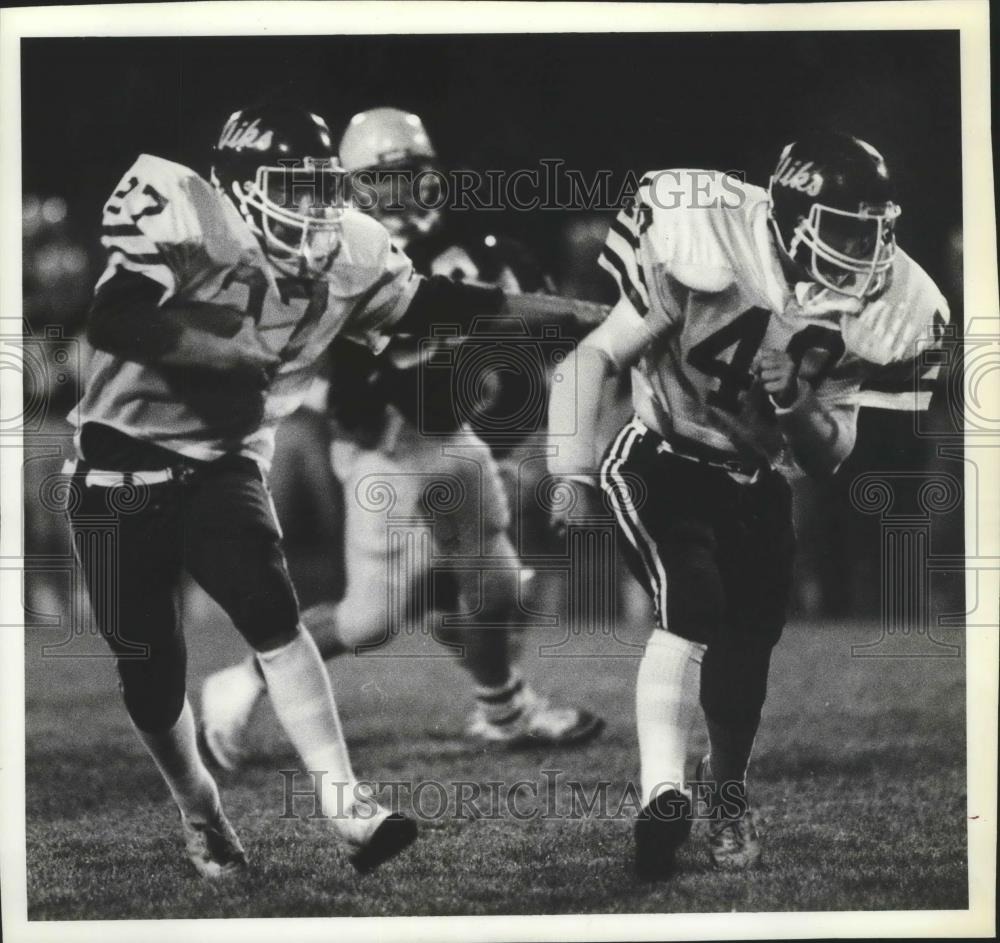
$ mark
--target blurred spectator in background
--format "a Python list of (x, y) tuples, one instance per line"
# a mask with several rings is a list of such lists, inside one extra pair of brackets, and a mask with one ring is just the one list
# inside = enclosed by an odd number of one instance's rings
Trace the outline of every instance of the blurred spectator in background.
[(87, 249), (81, 240), (75, 236), (70, 225), (66, 200), (59, 196), (28, 194), (23, 197), (22, 220), (23, 281), (24, 316), (33, 330), (55, 324), (62, 326), (68, 334), (76, 334), (81, 327), (91, 291), (91, 266)]
[(24, 597), (27, 623), (53, 624), (66, 611), (65, 596), (69, 588), (66, 575), (51, 569), (41, 569), (39, 557), (68, 557), (69, 551), (68, 533), (63, 517), (42, 506), (39, 497), (44, 480), (60, 470), (63, 460), (72, 454), (71, 429), (65, 418), (77, 398), (81, 372), (86, 353), (81, 333), (93, 283), (93, 268), (86, 244), (74, 231), (66, 200), (61, 196), (28, 193), (22, 199), (22, 267), (24, 338), (20, 359), (23, 379), (24, 463), (24, 551), (26, 559)]

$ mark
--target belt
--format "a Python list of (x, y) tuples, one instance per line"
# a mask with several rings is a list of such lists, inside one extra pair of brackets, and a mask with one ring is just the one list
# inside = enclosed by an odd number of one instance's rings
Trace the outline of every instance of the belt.
[(71, 459), (64, 463), (62, 473), (66, 475), (74, 475), (82, 471), (85, 486), (90, 487), (150, 486), (174, 480), (183, 481), (195, 471), (191, 468), (180, 466), (148, 471), (117, 471), (89, 468), (85, 466), (81, 469), (79, 460)]
[(673, 433), (669, 436), (662, 436), (646, 427), (640, 420), (636, 419), (635, 423), (643, 428), (644, 433), (658, 440), (656, 448), (658, 452), (663, 452), (723, 470), (732, 476), (738, 476), (742, 483), (751, 484), (757, 481), (761, 473), (768, 467), (762, 462), (757, 463), (747, 461), (734, 457), (730, 458), (726, 453), (693, 439)]

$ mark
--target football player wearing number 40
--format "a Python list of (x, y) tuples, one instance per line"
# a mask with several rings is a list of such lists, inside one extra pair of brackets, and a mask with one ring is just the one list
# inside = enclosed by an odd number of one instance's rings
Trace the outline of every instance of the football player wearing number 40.
[[(620, 299), (607, 319), (576, 349), (577, 386), (554, 385), (550, 405), (550, 429), (580, 432), (563, 440), (549, 467), (586, 490), (599, 488), (618, 525), (627, 558), (654, 601), (657, 619), (638, 671), (636, 704), (644, 809), (635, 822), (636, 868), (645, 879), (669, 876), (692, 823), (692, 792), (685, 775), (688, 733), (699, 701), (707, 723), (711, 753), (700, 761), (693, 782), (707, 784), (708, 852), (714, 866), (738, 871), (761, 861), (760, 839), (746, 794), (747, 770), (764, 703), (771, 653), (783, 630), (794, 546), (789, 475), (830, 476), (853, 450), (859, 406), (925, 410), (937, 369), (921, 352), (940, 343), (948, 317), (947, 304), (929, 276), (895, 244), (896, 204), (885, 161), (872, 146), (843, 134), (813, 132), (786, 146), (767, 190), (703, 171), (670, 170), (644, 174), (634, 200), (613, 222), (600, 262), (620, 285)], [(631, 367), (635, 415), (599, 457), (592, 434), (605, 380)], [(698, 184), (687, 204), (677, 193), (694, 179)]]
[(573, 301), (521, 295), (418, 276), (380, 224), (344, 206), (342, 179), (325, 121), (303, 110), (270, 104), (233, 113), (214, 148), (210, 181), (183, 166), (149, 155), (141, 155), (104, 206), (103, 239), (108, 264), (97, 285), (86, 331), (93, 348), (82, 399), (75, 409), (77, 459), (68, 466), (67, 512), (98, 627), (115, 654), (126, 710), (179, 808), (188, 857), (201, 875), (215, 878), (246, 866), (245, 852), (223, 812), (217, 785), (199, 755), (192, 712), (186, 696), (186, 648), (173, 600), (184, 568), (219, 603), (252, 648), (278, 718), (307, 770), (323, 771), (321, 808), (358, 871), (367, 872), (405, 848), (417, 834), (413, 821), (382, 807), (356, 777), (348, 756), (328, 676), (310, 633), (303, 631), (266, 482), (276, 424), (299, 406), (313, 379), (317, 360), (337, 334), (346, 335), (380, 352), (393, 332), (429, 332), (433, 317), (466, 326), (478, 314), (561, 319), (596, 312)]

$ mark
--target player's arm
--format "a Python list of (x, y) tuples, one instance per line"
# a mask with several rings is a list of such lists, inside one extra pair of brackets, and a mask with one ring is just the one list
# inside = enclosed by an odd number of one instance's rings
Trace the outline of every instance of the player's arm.
[(812, 385), (800, 376), (800, 363), (783, 350), (764, 349), (758, 355), (753, 366), (760, 383), (771, 398), (778, 423), (798, 465), (810, 476), (820, 478), (832, 475), (850, 454), (855, 445), (858, 408), (855, 404), (829, 403), (820, 398)]
[(263, 342), (251, 318), (239, 311), (225, 306), (171, 299), (161, 305), (165, 286), (142, 274), (122, 268), (100, 284), (87, 319), (87, 338), (94, 347), (142, 363), (201, 368), (219, 371), (243, 371), (261, 373), (276, 365), (279, 359)]
[(597, 452), (597, 432), (602, 404), (608, 400), (608, 390), (619, 374), (632, 367), (656, 338), (655, 334), (627, 300), (622, 299), (611, 311), (610, 315), (580, 343), (559, 368), (564, 381), (552, 384), (549, 405), (549, 431), (558, 448), (549, 458), (549, 469), (552, 474), (596, 484), (596, 475), (600, 457)]
[(462, 332), (470, 332), (476, 320), (483, 317), (520, 318), (529, 323), (597, 325), (607, 316), (608, 306), (586, 301), (544, 294), (509, 294), (496, 287), (456, 282), (439, 275), (420, 279), (415, 291), (401, 318), (394, 325), (394, 332), (426, 337), (436, 325), (457, 324)]
[(411, 260), (391, 242), (387, 231), (372, 219), (352, 217), (350, 233), (346, 229), (343, 237), (353, 239), (372, 276), (360, 288), (352, 313), (343, 332), (349, 338), (367, 344), (376, 353), (382, 352), (393, 336), (427, 337), (439, 326), (458, 326), (460, 333), (471, 334), (477, 319), (494, 317), (521, 318), (531, 323), (566, 324), (572, 322), (596, 325), (607, 315), (607, 308), (593, 303), (541, 294), (508, 294), (497, 286), (454, 281), (442, 275), (422, 276), (415, 273)]

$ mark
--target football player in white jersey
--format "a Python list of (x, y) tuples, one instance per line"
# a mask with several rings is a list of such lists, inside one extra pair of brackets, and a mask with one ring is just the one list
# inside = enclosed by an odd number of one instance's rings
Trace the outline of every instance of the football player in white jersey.
[[(316, 605), (302, 615), (324, 658), (382, 645), (392, 633), (425, 629), (432, 613), (475, 613), (480, 625), (450, 629), (445, 618), (434, 630), (441, 640), (455, 647), (474, 683), (476, 704), (464, 731), (469, 739), (505, 746), (578, 744), (598, 735), (604, 723), (589, 711), (553, 705), (526, 681), (512, 660), (508, 626), (515, 622), (520, 566), (509, 535), (509, 502), (495, 456), (468, 421), (476, 404), (454, 404), (455, 384), (439, 376), (425, 383), (420, 359), (428, 357), (423, 337), (396, 338), (379, 358), (350, 343), (335, 343), (328, 400), (335, 429), (328, 456), (344, 489), (346, 594), (340, 602)], [(394, 108), (375, 108), (353, 116), (338, 147), (342, 167), (355, 175), (355, 191), (373, 198), (362, 202), (366, 211), (389, 229), (394, 245), (413, 259), (418, 271), (501, 286), (510, 291), (539, 290), (546, 282), (516, 247), (504, 252), (507, 240), (478, 241), (468, 247), (444, 234), (432, 194), (412, 191), (410, 179), (433, 183), (438, 159), (420, 116)], [(210, 675), (203, 686), (202, 711), (205, 741), (214, 759), (226, 769), (236, 767), (247, 750), (249, 724), (264, 687), (250, 660)], [(495, 561), (493, 568), (456, 570), (431, 576), (429, 561), (418, 561), (406, 542), (389, 542), (388, 519), (428, 519), (427, 497), (455, 489), (462, 496), (434, 522), (434, 552), (439, 555)], [(392, 503), (373, 508), (362, 496), (373, 488), (392, 489)], [(295, 424), (314, 431), (325, 423), (300, 415)], [(301, 453), (289, 459), (301, 464)]]
[[(746, 791), (747, 769), (765, 695), (771, 651), (783, 630), (794, 546), (789, 475), (832, 475), (854, 448), (858, 408), (863, 405), (912, 410), (927, 408), (936, 368), (922, 354), (939, 342), (949, 315), (946, 302), (928, 275), (895, 244), (896, 204), (884, 160), (872, 146), (847, 135), (816, 131), (786, 146), (766, 191), (723, 174), (694, 170), (656, 171), (644, 175), (633, 201), (614, 221), (600, 261), (620, 286), (620, 302), (575, 352), (579, 383), (553, 387), (549, 427), (579, 434), (564, 440), (549, 469), (579, 484), (584, 501), (601, 492), (615, 516), (623, 550), (654, 601), (658, 624), (649, 637), (638, 675), (636, 704), (644, 808), (635, 825), (637, 871), (646, 879), (670, 876), (677, 848), (691, 832), (692, 783), (707, 783), (708, 849), (713, 865), (727, 870), (753, 867), (762, 853)], [(627, 368), (632, 370), (635, 417), (623, 427), (603, 456), (596, 455), (593, 433), (604, 381)], [(708, 725), (710, 748), (690, 782), (685, 775), (688, 732), (699, 700)]]
[(278, 419), (296, 409), (314, 379), (316, 361), (339, 332), (381, 350), (392, 331), (425, 331), (438, 315), (464, 325), (470, 312), (556, 315), (572, 304), (421, 278), (378, 223), (343, 205), (343, 173), (335, 164), (329, 131), (322, 119), (299, 109), (269, 104), (232, 114), (214, 150), (211, 183), (188, 168), (147, 154), (139, 157), (104, 206), (102, 242), (108, 255), (88, 319), (87, 336), (96, 351), (88, 366), (82, 399), (73, 412), (78, 457), (67, 470), (67, 510), (97, 625), (115, 655), (125, 704), (138, 734), (157, 764), (180, 811), (188, 856), (201, 875), (214, 878), (245, 866), (245, 854), (222, 810), (218, 790), (197, 751), (195, 727), (185, 688), (186, 653), (174, 599), (183, 568), (220, 604), (252, 648), (279, 720), (308, 770), (324, 771), (320, 803), (358, 871), (366, 872), (409, 845), (416, 833), (414, 822), (379, 806), (352, 771), (325, 667), (310, 635), (302, 630), (265, 478)]

